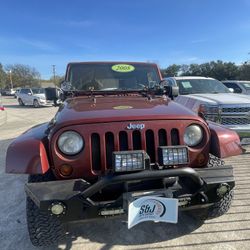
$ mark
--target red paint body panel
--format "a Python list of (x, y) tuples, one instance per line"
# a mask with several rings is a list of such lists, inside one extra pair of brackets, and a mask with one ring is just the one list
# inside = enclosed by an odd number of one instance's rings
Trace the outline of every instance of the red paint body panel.
[(6, 173), (19, 173), (40, 174), (45, 173), (49, 169), (50, 165), (48, 159), (46, 150), (43, 142), (45, 137), (44, 133), (47, 128), (47, 124), (43, 124), (32, 128), (24, 133), (12, 142), (8, 148), (7, 152), (6, 161)]
[(223, 126), (213, 122), (209, 122), (209, 126), (211, 133), (211, 141), (210, 152), (214, 155), (221, 158), (224, 158), (237, 155), (243, 153), (242, 147), (240, 145), (240, 139), (238, 135), (235, 131), (228, 129)]
[[(110, 97), (96, 96), (94, 104), (92, 97), (78, 97), (67, 100), (59, 110), (56, 116), (56, 127), (59, 128), (66, 126), (79, 124), (94, 123), (118, 121), (125, 121), (134, 120), (138, 121), (143, 120), (182, 119), (192, 119), (202, 121), (195, 113), (179, 104), (169, 100), (168, 98), (157, 98), (150, 100), (147, 98), (140, 95), (133, 95), (129, 96), (116, 96)], [(120, 106), (129, 106), (133, 108), (121, 109), (114, 109)]]

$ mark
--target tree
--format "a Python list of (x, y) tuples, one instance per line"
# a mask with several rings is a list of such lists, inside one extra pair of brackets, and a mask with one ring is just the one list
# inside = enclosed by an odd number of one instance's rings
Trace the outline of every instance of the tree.
[(240, 78), (239, 73), (239, 68), (235, 63), (229, 62), (224, 62), (219, 60), (217, 61), (213, 61), (201, 64), (182, 65), (181, 70), (181, 75), (186, 76), (200, 76), (211, 77), (220, 80), (225, 80), (238, 79)]
[[(11, 70), (11, 75), (14, 89), (16, 87), (35, 87), (39, 86), (40, 73), (34, 68), (27, 65), (19, 64), (15, 64), (11, 65), (7, 65), (5, 68), (7, 72), (10, 72)], [(7, 79), (7, 83), (10, 87), (10, 79)]]
[(64, 79), (64, 75), (59, 76), (61, 75), (56, 75), (54, 76), (56, 77), (52, 76), (49, 81), (55, 83), (56, 86), (60, 87), (61, 83)]
[(161, 72), (164, 78), (165, 77), (177, 76), (181, 68), (181, 65), (178, 65), (175, 64), (171, 65), (165, 69), (162, 69)]
[(7, 75), (3, 68), (2, 64), (0, 62), (0, 89), (4, 88), (6, 85)]
[(247, 63), (245, 63), (239, 67), (239, 79), (242, 80), (249, 80), (250, 82), (250, 64), (246, 62)]

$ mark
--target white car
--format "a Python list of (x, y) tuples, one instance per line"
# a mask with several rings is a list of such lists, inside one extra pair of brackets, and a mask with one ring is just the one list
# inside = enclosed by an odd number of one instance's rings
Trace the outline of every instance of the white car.
[(41, 106), (44, 106), (51, 105), (54, 103), (51, 101), (46, 100), (45, 90), (42, 88), (22, 88), (17, 95), (17, 99), (20, 106), (29, 105), (31, 105), (37, 108)]

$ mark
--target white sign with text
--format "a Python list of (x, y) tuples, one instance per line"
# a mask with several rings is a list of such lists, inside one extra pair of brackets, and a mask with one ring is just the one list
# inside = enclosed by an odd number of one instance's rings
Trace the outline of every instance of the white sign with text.
[(133, 202), (129, 204), (128, 219), (128, 227), (129, 229), (141, 222), (148, 221), (160, 222), (177, 223), (178, 219), (178, 199), (169, 198), (165, 198), (152, 196), (147, 196), (136, 199)]

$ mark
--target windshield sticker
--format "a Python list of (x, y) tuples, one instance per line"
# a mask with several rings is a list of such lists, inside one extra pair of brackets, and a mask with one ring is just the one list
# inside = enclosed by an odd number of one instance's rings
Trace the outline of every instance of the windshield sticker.
[(189, 83), (191, 82), (186, 81), (185, 82), (181, 82), (184, 88), (192, 88), (191, 84)]
[(132, 109), (134, 107), (130, 106), (117, 106), (113, 107), (113, 109), (120, 110), (128, 109)]
[(117, 65), (113, 65), (112, 68), (113, 71), (125, 73), (134, 71), (135, 69), (136, 68), (132, 65), (124, 64), (115, 64)]

